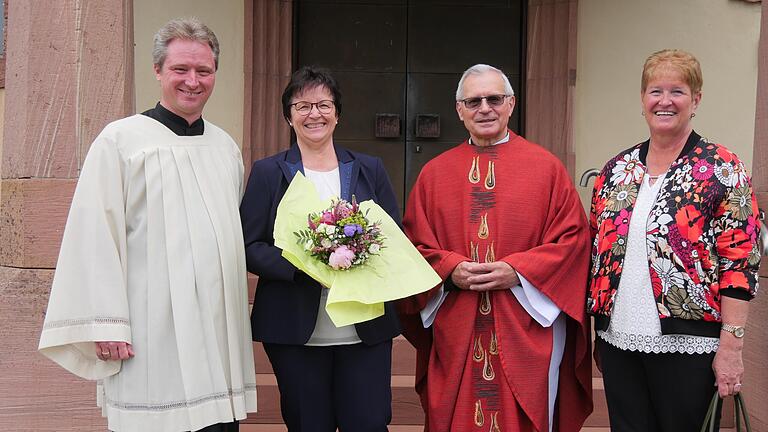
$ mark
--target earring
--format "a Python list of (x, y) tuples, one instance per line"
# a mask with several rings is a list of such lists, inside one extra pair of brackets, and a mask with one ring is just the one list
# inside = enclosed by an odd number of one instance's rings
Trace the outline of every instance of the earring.
[(690, 118), (694, 118), (696, 115), (696, 114), (694, 111), (692, 114), (691, 112)]
[(641, 116), (644, 117), (645, 116), (645, 112), (643, 111), (641, 111)]
[(289, 126), (292, 127), (293, 127), (292, 122), (288, 121)]

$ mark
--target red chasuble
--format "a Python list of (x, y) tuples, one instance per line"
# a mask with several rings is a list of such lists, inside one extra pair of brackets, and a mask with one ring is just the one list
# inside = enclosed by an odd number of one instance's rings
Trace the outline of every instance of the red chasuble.
[[(556, 304), (567, 316), (567, 337), (560, 372), (554, 431), (578, 431), (592, 409), (589, 325), (585, 310), (586, 282), (589, 259), (589, 238), (584, 211), (567, 171), (554, 156), (542, 148), (511, 132), (509, 142), (489, 147), (472, 146), (466, 142), (440, 155), (425, 165), (409, 197), (404, 222), (409, 237), (444, 281), (461, 261), (505, 261)], [(405, 300), (400, 304), (407, 337), (418, 349), (417, 385), (427, 417), (427, 427), (432, 432), (455, 431), (548, 431), (548, 373), (552, 348), (552, 330), (541, 326), (525, 311), (509, 289), (483, 293), (461, 290), (451, 291), (441, 306), (431, 329), (424, 330), (417, 314), (437, 291), (437, 287), (433, 291)]]

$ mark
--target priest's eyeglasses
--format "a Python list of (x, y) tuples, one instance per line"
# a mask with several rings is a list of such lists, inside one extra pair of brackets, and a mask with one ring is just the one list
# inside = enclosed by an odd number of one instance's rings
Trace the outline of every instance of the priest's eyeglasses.
[(498, 107), (502, 105), (505, 101), (508, 95), (500, 94), (495, 94), (497, 95), (492, 95), (480, 97), (475, 97), (463, 99), (460, 100), (464, 105), (467, 109), (474, 110), (479, 109), (484, 99), (490, 107)]
[(321, 114), (329, 114), (333, 112), (335, 106), (333, 100), (320, 100), (322, 101), (311, 103), (313, 102), (300, 101), (292, 104), (289, 106), (293, 106), (297, 113), (305, 116), (310, 114), (313, 107), (317, 107), (318, 112)]

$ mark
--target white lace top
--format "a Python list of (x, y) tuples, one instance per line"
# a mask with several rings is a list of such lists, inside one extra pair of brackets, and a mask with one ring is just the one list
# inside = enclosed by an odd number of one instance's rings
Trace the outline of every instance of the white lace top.
[(648, 353), (680, 353), (697, 354), (710, 353), (717, 350), (719, 342), (718, 338), (683, 335), (662, 335), (660, 322), (650, 279), (646, 246), (646, 227), (648, 216), (661, 186), (664, 181), (664, 176), (659, 177), (652, 186), (649, 182), (649, 177), (646, 173), (640, 188), (630, 222), (627, 240), (627, 248), (619, 287), (617, 291), (609, 327), (606, 331), (598, 330), (597, 335), (606, 342), (622, 350), (637, 351)]

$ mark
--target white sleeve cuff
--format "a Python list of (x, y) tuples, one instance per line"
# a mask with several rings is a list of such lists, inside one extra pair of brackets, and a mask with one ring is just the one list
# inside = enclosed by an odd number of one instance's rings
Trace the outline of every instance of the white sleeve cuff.
[(518, 301), (528, 314), (543, 327), (549, 327), (555, 322), (561, 311), (548, 297), (543, 294), (525, 278), (518, 273), (520, 284), (511, 288), (512, 292)]
[(436, 317), (438, 310), (444, 301), (448, 294), (444, 289), (444, 285), (441, 285), (438, 293), (430, 299), (424, 309), (420, 313), (420, 314), (424, 328), (429, 328), (433, 323)]

